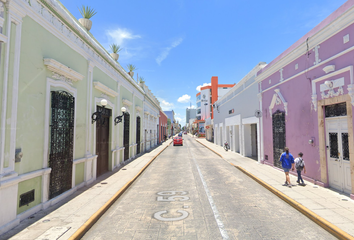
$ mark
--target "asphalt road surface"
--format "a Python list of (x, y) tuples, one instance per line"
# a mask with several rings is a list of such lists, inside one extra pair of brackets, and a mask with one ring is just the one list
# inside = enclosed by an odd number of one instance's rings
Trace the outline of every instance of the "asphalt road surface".
[(82, 239), (170, 239), (293, 239), (334, 239), (336, 238), (234, 167), (198, 143), (193, 138), (184, 135), (184, 146), (171, 145), (158, 157), (154, 161), (135, 182), (112, 206), (85, 235)]

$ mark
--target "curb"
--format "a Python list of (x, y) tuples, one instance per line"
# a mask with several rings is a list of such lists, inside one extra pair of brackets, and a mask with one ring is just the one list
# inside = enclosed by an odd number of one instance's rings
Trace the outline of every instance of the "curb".
[(354, 237), (345, 232), (326, 220), (313, 212), (294, 200), (289, 197), (283, 193), (262, 180), (258, 178), (246, 170), (239, 166), (233, 165), (235, 164), (229, 163), (250, 177), (263, 186), (271, 192), (283, 200), (303, 214), (316, 223), (324, 229), (339, 239), (344, 239), (353, 240), (354, 238)]
[(202, 143), (196, 139), (197, 142), (199, 143), (213, 152), (223, 159), (224, 159), (223, 156), (214, 150), (210, 148), (206, 145)]
[(172, 141), (157, 154), (139, 171), (135, 177), (128, 182), (112, 197), (95, 213), (72, 235), (69, 238), (69, 240), (76, 240), (81, 238), (98, 220), (109, 208), (128, 188), (143, 172), (156, 158), (158, 156), (172, 143)]

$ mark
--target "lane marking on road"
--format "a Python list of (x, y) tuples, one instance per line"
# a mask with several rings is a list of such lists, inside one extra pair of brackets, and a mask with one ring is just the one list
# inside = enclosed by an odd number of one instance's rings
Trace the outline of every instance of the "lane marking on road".
[(189, 213), (185, 211), (181, 210), (177, 210), (177, 212), (182, 214), (182, 216), (173, 218), (166, 218), (162, 217), (162, 214), (165, 214), (169, 212), (167, 211), (161, 211), (157, 212), (154, 214), (154, 218), (161, 221), (179, 221), (184, 219), (188, 217)]
[(199, 175), (204, 187), (204, 189), (207, 195), (209, 203), (211, 207), (220, 232), (223, 239), (228, 240), (229, 238), (228, 234), (224, 227), (224, 225), (222, 221), (216, 206), (214, 202), (210, 192), (199, 167), (192, 152), (191, 152), (189, 147), (188, 146), (188, 151), (189, 151), (195, 164), (198, 171)]

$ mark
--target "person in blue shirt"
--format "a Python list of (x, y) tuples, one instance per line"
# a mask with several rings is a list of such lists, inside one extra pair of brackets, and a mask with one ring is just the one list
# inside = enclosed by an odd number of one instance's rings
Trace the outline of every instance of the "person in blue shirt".
[(280, 161), (282, 163), (282, 167), (285, 173), (286, 179), (284, 186), (287, 186), (291, 188), (292, 186), (291, 181), (290, 183), (290, 179), (289, 172), (291, 168), (293, 172), (294, 170), (294, 159), (291, 153), (289, 153), (289, 149), (290, 148), (286, 147), (284, 149), (285, 152), (281, 154)]

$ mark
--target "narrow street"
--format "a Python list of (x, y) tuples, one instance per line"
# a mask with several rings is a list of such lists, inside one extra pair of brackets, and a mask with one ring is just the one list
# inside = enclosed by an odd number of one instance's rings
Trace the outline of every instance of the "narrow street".
[(178, 146), (170, 145), (148, 168), (137, 180), (81, 239), (335, 239), (334, 237), (254, 181), (188, 136), (184, 136), (184, 146)]

